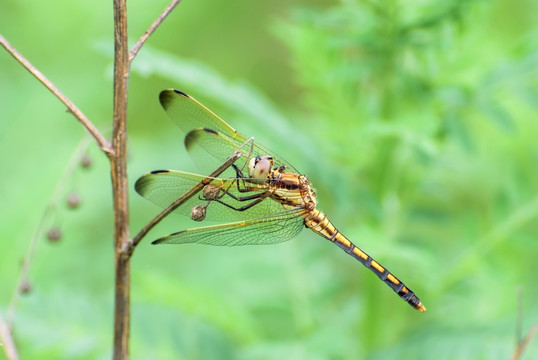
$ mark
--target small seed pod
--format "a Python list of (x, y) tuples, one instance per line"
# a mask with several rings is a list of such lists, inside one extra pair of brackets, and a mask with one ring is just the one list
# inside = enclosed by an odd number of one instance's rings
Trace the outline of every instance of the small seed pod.
[(57, 242), (61, 239), (62, 235), (62, 233), (60, 229), (56, 227), (52, 227), (54, 228), (49, 229), (46, 235), (48, 240), (51, 242)]
[(206, 213), (207, 205), (197, 205), (193, 207), (191, 211), (191, 219), (197, 221), (202, 221), (205, 219), (206, 215)]
[(74, 193), (69, 194), (66, 201), (68, 208), (73, 209), (75, 209), (79, 207), (81, 202), (80, 198), (77, 193), (73, 192)]
[(80, 160), (80, 166), (86, 169), (90, 168), (92, 164), (92, 158), (87, 155), (83, 155), (81, 159)]
[(210, 184), (207, 185), (203, 187), (203, 197), (208, 200), (213, 200), (217, 198), (219, 194), (221, 188), (218, 186)]
[(30, 283), (26, 280), (22, 282), (19, 287), (19, 292), (22, 294), (27, 294), (31, 292), (32, 291), (32, 287)]

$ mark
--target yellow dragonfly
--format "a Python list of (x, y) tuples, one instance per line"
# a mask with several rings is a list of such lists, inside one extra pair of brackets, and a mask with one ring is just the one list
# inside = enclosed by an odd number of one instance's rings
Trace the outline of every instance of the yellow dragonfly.
[(182, 244), (191, 243), (228, 246), (274, 244), (290, 240), (306, 227), (335, 244), (368, 268), (404, 300), (417, 310), (425, 312), (426, 308), (414, 293), (383, 266), (345, 237), (331, 222), (326, 215), (316, 208), (317, 204), (316, 195), (307, 177), (299, 173), (291, 164), (256, 142), (241, 135), (224, 121), (192, 97), (180, 91), (171, 89), (160, 92), (160, 103), (173, 121), (186, 133), (185, 146), (197, 163), (202, 165), (208, 174), (226, 161), (230, 155), (239, 149), (242, 154), (226, 171), (216, 178), (172, 170), (158, 170), (145, 174), (136, 181), (135, 188), (139, 194), (158, 205), (165, 208), (202, 181), (205, 184), (199, 194), (192, 196), (174, 211), (187, 215), (197, 221), (219, 221), (225, 223), (200, 227), (177, 232), (155, 240), (152, 244)]

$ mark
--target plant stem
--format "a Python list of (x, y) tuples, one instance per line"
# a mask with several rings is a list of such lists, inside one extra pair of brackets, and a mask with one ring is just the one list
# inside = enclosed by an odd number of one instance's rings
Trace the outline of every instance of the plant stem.
[(4, 348), (4, 352), (8, 360), (17, 360), (19, 359), (17, 351), (15, 346), (10, 328), (6, 321), (5, 322), (3, 318), (0, 314), (0, 338), (3, 342), (0, 346)]
[(114, 0), (114, 34), (115, 46), (114, 69), (114, 90), (113, 131), (112, 144), (113, 156), (111, 156), (111, 170), (114, 204), (114, 222), (115, 296), (114, 321), (114, 345), (113, 358), (117, 360), (129, 358), (130, 308), (130, 256), (127, 252), (129, 241), (129, 224), (128, 191), (126, 157), (126, 135), (127, 97), (129, 74), (129, 60), (127, 26), (127, 17), (126, 0)]
[[(86, 116), (49, 80), (27, 60), (0, 34), (0, 44), (20, 63), (60, 100), (79, 121), (93, 137), (102, 151), (106, 154), (110, 161), (113, 196), (114, 218), (114, 245), (115, 281), (114, 336), (114, 342), (113, 359), (129, 359), (130, 311), (130, 257), (135, 249), (129, 237), (129, 223), (128, 190), (126, 157), (127, 119), (127, 100), (130, 63), (138, 53), (140, 49), (149, 37), (158, 27), (181, 0), (173, 0), (141, 37), (130, 52), (128, 48), (127, 17), (126, 0), (113, 0), (115, 53), (114, 60), (114, 79), (113, 132), (111, 144), (106, 139)], [(18, 358), (12, 342), (8, 324), (0, 318), (0, 334), (4, 340), (6, 354), (10, 360)], [(157, 221), (138, 237), (138, 241), (159, 221)], [(16, 298), (12, 303), (10, 314), (12, 316), (16, 302)], [(27, 265), (24, 266), (22, 278), (26, 277)]]
[(19, 278), (13, 292), (10, 303), (6, 313), (6, 321), (9, 327), (12, 325), (17, 304), (21, 294), (21, 289), (24, 283), (29, 281), (29, 275), (31, 264), (34, 259), (34, 255), (38, 245), (44, 234), (44, 227), (49, 219), (50, 215), (57, 206), (60, 200), (60, 197), (65, 190), (68, 181), (75, 171), (80, 162), (82, 155), (87, 149), (90, 142), (90, 138), (86, 136), (79, 144), (73, 153), (64, 170), (58, 182), (55, 187), (46, 207), (41, 216), (35, 230), (27, 252), (23, 259)]
[(173, 0), (152, 24), (140, 38), (137, 42), (132, 48), (129, 53), (129, 62), (132, 62), (138, 53), (145, 42), (149, 37), (158, 27), (172, 11), (182, 0)]
[(25, 58), (0, 34), (0, 44), (22, 65), (48, 89), (60, 100), (79, 121), (93, 137), (102, 151), (109, 157), (111, 156), (111, 149), (110, 144), (94, 125), (76, 105), (68, 98), (47, 78)]
[(535, 324), (535, 326), (532, 326), (527, 335), (521, 342), (519, 342), (514, 353), (512, 357), (512, 360), (519, 360), (521, 357), (524, 351), (529, 343), (535, 335), (538, 330), (538, 328)]

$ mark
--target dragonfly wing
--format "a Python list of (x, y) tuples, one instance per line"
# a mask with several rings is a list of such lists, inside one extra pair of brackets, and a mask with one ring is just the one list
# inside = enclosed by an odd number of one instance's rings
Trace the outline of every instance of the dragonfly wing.
[(188, 95), (178, 90), (168, 89), (160, 93), (159, 98), (161, 105), (172, 120), (186, 133), (197, 128), (207, 128), (215, 130), (232, 137), (242, 137), (231, 126), (196, 100)]
[[(248, 176), (248, 164), (250, 157), (253, 142), (236, 143), (234, 139), (216, 131), (205, 128), (201, 128), (190, 131), (186, 136), (184, 142), (187, 150), (191, 158), (202, 173), (209, 173), (213, 171), (226, 161), (228, 157), (232, 155), (239, 147), (243, 156), (236, 160), (234, 164), (240, 169), (245, 170), (244, 174)], [(221, 177), (232, 177), (237, 176), (234, 169), (231, 167), (222, 173)]]
[(237, 161), (236, 165), (240, 168), (248, 169), (248, 161), (253, 157), (265, 155), (269, 155), (273, 156), (274, 167), (284, 166), (288, 171), (297, 172), (297, 170), (288, 162), (263, 146), (254, 140), (245, 144), (245, 140), (235, 137), (231, 137), (221, 132), (206, 128), (198, 128), (190, 131), (185, 138), (185, 146), (194, 162), (205, 168), (200, 170), (211, 172), (221, 164), (239, 148), (241, 152), (244, 156)]
[[(161, 92), (159, 97), (161, 105), (169, 116), (187, 135), (185, 144), (188, 148), (187, 140), (191, 144), (195, 141), (204, 141), (203, 137), (208, 135), (203, 132), (213, 131), (213, 137), (212, 142), (217, 144), (203, 149), (222, 163), (240, 146), (245, 143), (247, 139), (219, 117), (195, 99), (184, 93), (178, 90), (169, 89)], [(284, 165), (288, 169), (297, 172), (290, 164), (274, 153), (261, 145), (254, 142), (254, 156), (269, 154), (273, 156), (276, 164), (279, 166)], [(197, 155), (198, 154), (190, 154), (198, 165), (202, 163)], [(198, 134), (189, 133), (194, 129)], [(219, 147), (218, 144), (220, 142), (225, 147)]]
[(156, 240), (151, 244), (181, 244), (192, 243), (222, 246), (259, 245), (275, 244), (290, 240), (296, 236), (304, 227), (304, 221), (301, 216), (304, 212), (303, 208), (298, 210), (286, 211), (259, 218), (250, 219), (242, 221), (225, 224), (196, 228), (182, 231), (171, 234)]
[[(135, 182), (135, 190), (144, 197), (162, 208), (166, 208), (185, 193), (208, 177), (179, 171), (169, 170), (159, 170), (144, 174)], [(215, 201), (210, 201), (203, 199), (203, 189), (173, 211), (190, 217), (194, 206), (207, 206), (205, 220), (212, 221), (234, 221), (267, 216), (265, 215), (282, 212), (284, 209), (280, 203), (268, 197), (259, 203), (243, 211), (236, 210)], [(236, 181), (241, 181), (234, 178), (230, 179), (213, 178), (210, 184), (222, 189), (220, 193), (222, 196), (221, 200), (232, 207), (237, 209), (246, 205), (251, 201), (241, 201), (234, 199), (231, 195), (237, 198), (263, 193), (264, 189), (257, 191), (239, 192)]]

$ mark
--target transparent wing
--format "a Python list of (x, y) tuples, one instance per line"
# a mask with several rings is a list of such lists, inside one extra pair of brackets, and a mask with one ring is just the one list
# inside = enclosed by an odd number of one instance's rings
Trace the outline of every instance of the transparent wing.
[(186, 133), (197, 128), (208, 128), (225, 134), (231, 137), (237, 136), (243, 138), (232, 127), (196, 100), (188, 95), (178, 90), (168, 89), (160, 93), (159, 98), (161, 105), (172, 120)]
[[(186, 133), (185, 144), (195, 163), (205, 171), (215, 169), (208, 167), (214, 165), (216, 160), (219, 165), (223, 162), (239, 147), (247, 141), (247, 138), (240, 134), (223, 120), (196, 100), (188, 95), (178, 90), (169, 89), (161, 92), (159, 97), (162, 106), (171, 119)], [(273, 152), (254, 141), (253, 152), (254, 156), (269, 154), (273, 156), (276, 166), (284, 165), (289, 170), (297, 171), (293, 166)], [(208, 157), (193, 149), (198, 141), (202, 149), (210, 155), (214, 160), (209, 162), (212, 165), (204, 165)], [(248, 154), (249, 149), (245, 147), (246, 154)]]
[(239, 168), (244, 168), (244, 175), (248, 177), (248, 161), (253, 157), (270, 154), (273, 158), (274, 166), (277, 167), (284, 166), (289, 172), (298, 172), (293, 166), (285, 160), (253, 140), (245, 144), (245, 141), (238, 142), (238, 138), (230, 137), (223, 133), (205, 128), (191, 130), (185, 137), (185, 146), (191, 157), (198, 166), (205, 172), (211, 172), (221, 164), (240, 147), (243, 157), (236, 162)]
[(304, 227), (304, 222), (301, 216), (305, 214), (303, 208), (298, 210), (286, 211), (269, 216), (241, 221), (227, 224), (210, 226), (181, 231), (156, 240), (151, 244), (181, 244), (192, 243), (222, 246), (259, 245), (264, 245), (280, 243), (290, 240), (296, 236)]
[[(165, 208), (207, 177), (203, 176), (174, 170), (160, 170), (144, 174), (135, 182), (135, 190), (141, 195), (155, 204)], [(212, 221), (234, 221), (262, 217), (275, 213), (280, 213), (285, 210), (280, 203), (268, 197), (259, 203), (243, 211), (235, 210), (215, 201), (209, 201), (204, 199), (203, 191), (202, 190), (173, 211), (190, 217), (194, 206), (207, 206), (205, 220)], [(255, 191), (239, 192), (237, 185), (237, 179), (227, 179), (213, 178), (210, 184), (220, 189), (221, 201), (237, 209), (248, 204), (256, 199), (240, 201), (232, 197), (240, 198), (256, 196), (267, 191), (264, 189)], [(289, 197), (298, 195), (290, 192)], [(241, 189), (245, 187), (241, 184)]]

